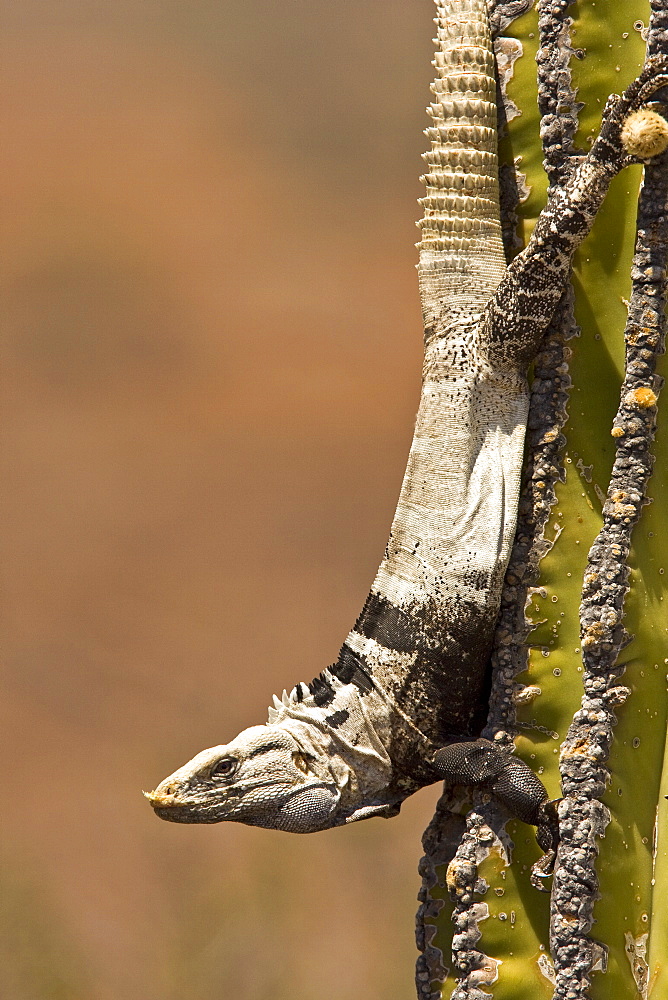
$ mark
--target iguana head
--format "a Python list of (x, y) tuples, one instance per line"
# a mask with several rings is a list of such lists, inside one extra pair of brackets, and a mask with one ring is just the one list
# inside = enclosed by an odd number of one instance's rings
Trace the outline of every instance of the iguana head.
[(212, 823), (226, 820), (294, 832), (311, 832), (330, 826), (340, 798), (340, 791), (331, 772), (318, 755), (308, 752), (285, 728), (267, 725), (246, 729), (230, 743), (205, 750), (161, 782), (153, 792), (145, 793), (156, 813), (162, 819), (185, 823)]
[(229, 821), (305, 834), (375, 815), (396, 815), (402, 798), (392, 786), (392, 767), (388, 753), (374, 726), (371, 709), (361, 703), (358, 689), (352, 684), (343, 684), (327, 671), (320, 675), (320, 684), (328, 684), (331, 695), (326, 705), (318, 704), (304, 685), (275, 700), (267, 725), (247, 728), (228, 744), (204, 750), (145, 795), (160, 818), (180, 823), (211, 823)]

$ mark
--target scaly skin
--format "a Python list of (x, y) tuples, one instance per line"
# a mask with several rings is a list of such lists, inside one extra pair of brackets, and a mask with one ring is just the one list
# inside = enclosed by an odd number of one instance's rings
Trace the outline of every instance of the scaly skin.
[(542, 783), (524, 763), (478, 735), (487, 715), (488, 662), (503, 580), (515, 528), (528, 397), (526, 372), (564, 287), (574, 251), (588, 233), (613, 176), (633, 158), (622, 148), (621, 125), (667, 80), (666, 60), (652, 60), (624, 97), (609, 99), (600, 135), (563, 190), (559, 188), (542, 213), (528, 246), (507, 268), (503, 254), (499, 210), (494, 62), (485, 0), (451, 0), (438, 4), (436, 68), (430, 129), (419, 270), (425, 337), (422, 393), (413, 442), (386, 552), (364, 607), (336, 662), (308, 685), (299, 684), (270, 710), (268, 724), (245, 730), (233, 742), (206, 750), (164, 780), (148, 798), (160, 818), (187, 823), (234, 821), (304, 834), (375, 815), (394, 816), (407, 796), (442, 777), (454, 783), (486, 785), (517, 817), (538, 827), (538, 841), (546, 851), (555, 847), (554, 818)]

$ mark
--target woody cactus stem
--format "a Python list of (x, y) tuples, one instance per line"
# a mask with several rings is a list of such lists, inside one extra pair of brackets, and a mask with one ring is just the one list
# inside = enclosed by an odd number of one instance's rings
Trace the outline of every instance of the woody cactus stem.
[(551, 187), (565, 182), (572, 165), (571, 158), (575, 156), (573, 141), (578, 125), (576, 92), (573, 88), (570, 68), (572, 19), (567, 12), (574, 0), (539, 0), (538, 6), (540, 46), (536, 56), (538, 79), (538, 104), (541, 116), (540, 133), (544, 156), (543, 164)]
[[(616, 683), (623, 669), (615, 662), (628, 637), (621, 620), (630, 572), (627, 565), (633, 527), (640, 517), (653, 462), (650, 447), (654, 437), (658, 394), (662, 380), (655, 373), (658, 356), (663, 352), (665, 335), (666, 267), (668, 256), (668, 156), (664, 155), (647, 166), (639, 204), (637, 241), (632, 273), (633, 286), (625, 335), (626, 372), (612, 434), (616, 442), (616, 456), (603, 513), (603, 526), (589, 552), (581, 606), (581, 636), (584, 667), (584, 695), (562, 748), (561, 767), (564, 799), (560, 807), (561, 840), (552, 898), (551, 934), (556, 976), (555, 1000), (575, 1000), (586, 997), (597, 947), (588, 937), (598, 885), (594, 863), (597, 852), (596, 838), (604, 832), (610, 814), (599, 800), (608, 780), (607, 761), (615, 718), (614, 709), (630, 692)], [(668, 14), (654, 15), (650, 33), (650, 54), (667, 41)]]

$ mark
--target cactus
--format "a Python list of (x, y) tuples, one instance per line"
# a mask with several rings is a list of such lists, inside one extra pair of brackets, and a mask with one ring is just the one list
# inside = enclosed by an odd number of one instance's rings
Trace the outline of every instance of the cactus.
[[(667, 166), (658, 161), (647, 170), (641, 207), (649, 234), (637, 249), (633, 296), (631, 279), (641, 167), (626, 170), (614, 183), (592, 233), (576, 257), (573, 274), (574, 320), (570, 295), (565, 295), (536, 366), (527, 473), (514, 559), (508, 573), (496, 650), (497, 684), (490, 717), (492, 728), (503, 720), (504, 696), (515, 693), (518, 754), (537, 769), (551, 794), (560, 796), (560, 762), (566, 797), (561, 806), (563, 841), (552, 899), (529, 886), (529, 870), (539, 854), (528, 831), (518, 823), (505, 823), (493, 804), (478, 796), (466, 821), (451, 812), (456, 804), (447, 791), (425, 836), (422, 903), (418, 917), (418, 996), (511, 999), (665, 996), (668, 972), (661, 960), (667, 945), (668, 846), (665, 793), (668, 639), (663, 601), (667, 516), (668, 440), (661, 432), (651, 447), (655, 460), (646, 506), (641, 498), (651, 462), (642, 448), (652, 438), (659, 384), (651, 370), (660, 351), (668, 228), (665, 217)], [(553, 0), (514, 21), (508, 31), (516, 41), (500, 41), (500, 67), (513, 66), (506, 95), (522, 112), (510, 120), (502, 152), (507, 163), (518, 157), (530, 194), (518, 208), (520, 235), (525, 238), (545, 201), (547, 181), (558, 183), (570, 151), (588, 147), (609, 93), (621, 91), (636, 75), (645, 57), (649, 8), (639, 0), (623, 5), (579, 5)], [(655, 2), (648, 42), (650, 51), (666, 51), (668, 6)], [(623, 540), (643, 508), (632, 538), (627, 595)], [(630, 362), (624, 384), (624, 325)], [(540, 114), (534, 59), (539, 52)], [(505, 226), (512, 242), (514, 225)]]

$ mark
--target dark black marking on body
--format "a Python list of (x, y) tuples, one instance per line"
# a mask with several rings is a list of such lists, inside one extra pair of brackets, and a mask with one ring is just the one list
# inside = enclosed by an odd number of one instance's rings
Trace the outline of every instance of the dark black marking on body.
[(485, 724), (486, 710), (491, 682), (489, 659), (496, 616), (496, 608), (481, 608), (461, 597), (454, 597), (445, 602), (436, 597), (424, 603), (415, 603), (406, 609), (399, 608), (383, 596), (371, 592), (353, 630), (389, 650), (405, 654), (415, 654), (414, 662), (406, 667), (395, 667), (376, 677), (377, 667), (344, 645), (340, 662), (329, 669), (343, 680), (347, 680), (351, 662), (363, 670), (369, 684), (375, 680), (427, 738), (436, 742), (459, 735), (477, 735)]
[(414, 653), (421, 645), (424, 628), (422, 623), (393, 604), (382, 595), (372, 592), (368, 596), (354, 627), (355, 631), (389, 649), (404, 653)]
[(308, 685), (309, 692), (312, 696), (316, 706), (321, 707), (329, 705), (334, 699), (335, 693), (331, 685), (323, 672), (315, 677)]
[(348, 710), (344, 709), (341, 709), (329, 716), (325, 717), (325, 722), (333, 728), (337, 728), (343, 724), (348, 720), (350, 714)]
[(370, 669), (354, 651), (344, 644), (341, 649), (337, 662), (330, 667), (329, 671), (337, 677), (343, 684), (352, 683), (357, 687), (361, 694), (369, 693), (375, 688), (370, 675)]

